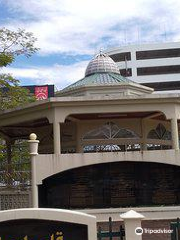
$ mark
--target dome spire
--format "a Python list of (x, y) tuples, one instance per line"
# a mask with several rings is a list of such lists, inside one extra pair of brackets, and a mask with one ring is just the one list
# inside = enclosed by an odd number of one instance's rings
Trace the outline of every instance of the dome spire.
[(101, 49), (100, 47), (99, 54), (102, 55), (103, 51), (102, 47)]

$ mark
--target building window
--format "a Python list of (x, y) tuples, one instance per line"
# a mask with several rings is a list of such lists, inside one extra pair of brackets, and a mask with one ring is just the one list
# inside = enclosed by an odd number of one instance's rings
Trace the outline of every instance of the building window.
[(180, 73), (180, 65), (174, 65), (170, 66), (161, 66), (151, 67), (147, 67), (137, 68), (137, 74), (138, 76), (151, 75), (169, 74), (175, 74)]
[(120, 74), (125, 77), (132, 76), (132, 69), (130, 68), (126, 69), (120, 69)]
[(137, 51), (136, 54), (136, 59), (139, 60), (154, 59), (161, 58), (165, 58), (180, 57), (180, 48), (176, 48), (174, 49), (165, 49), (157, 50), (141, 51)]
[(124, 53), (120, 53), (109, 55), (115, 62), (120, 62), (127, 61), (131, 60), (131, 53), (129, 52), (122, 52)]

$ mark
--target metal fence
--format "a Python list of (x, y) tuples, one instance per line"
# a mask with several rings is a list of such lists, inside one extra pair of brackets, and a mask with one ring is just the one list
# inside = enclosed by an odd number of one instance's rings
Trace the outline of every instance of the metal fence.
[(171, 222), (170, 228), (172, 229), (170, 230), (174, 230), (173, 231), (171, 235), (171, 240), (180, 240), (180, 220), (178, 217), (176, 222)]
[(121, 224), (119, 227), (119, 231), (113, 231), (113, 224), (111, 216), (109, 219), (108, 226), (109, 227), (108, 231), (103, 231), (100, 226), (98, 229), (98, 231), (97, 236), (98, 240), (103, 240), (104, 238), (106, 239), (113, 240), (113, 238), (119, 239), (120, 240), (124, 240), (125, 238), (125, 231), (123, 227), (122, 226)]
[(0, 165), (0, 210), (4, 210), (18, 208), (27, 208), (31, 206), (31, 196), (30, 198), (31, 190), (31, 179), (30, 162), (20, 162), (20, 161), (16, 163), (7, 164), (7, 162), (1, 162)]
[(31, 184), (30, 179), (31, 174), (30, 169), (30, 162), (22, 162), (18, 163), (13, 163), (9, 164), (5, 163), (0, 163), (0, 188), (16, 188), (20, 189), (29, 188)]

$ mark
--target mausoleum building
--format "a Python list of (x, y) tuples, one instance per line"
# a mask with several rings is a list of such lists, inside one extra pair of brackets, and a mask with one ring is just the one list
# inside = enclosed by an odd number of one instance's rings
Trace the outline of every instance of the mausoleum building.
[(0, 114), (0, 133), (9, 142), (19, 139), (28, 139), (29, 133), (36, 133), (40, 142), (39, 147), (39, 154), (36, 158), (36, 175), (39, 199), (39, 207), (48, 208), (76, 209), (97, 216), (98, 222), (106, 221), (110, 215), (117, 221), (120, 214), (130, 208), (138, 209), (148, 219), (165, 219), (169, 221), (176, 218), (180, 212), (180, 160), (179, 141), (180, 109), (180, 94), (156, 94), (152, 88), (143, 86), (120, 75), (119, 69), (111, 58), (105, 54), (100, 53), (91, 60), (87, 67), (84, 78), (58, 92), (54, 98), (35, 102), (28, 105), (4, 112)]

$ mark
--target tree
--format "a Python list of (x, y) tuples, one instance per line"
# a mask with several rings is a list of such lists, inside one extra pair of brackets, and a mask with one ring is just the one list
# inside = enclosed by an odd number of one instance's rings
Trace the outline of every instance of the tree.
[[(39, 49), (34, 46), (37, 39), (35, 38), (31, 32), (26, 32), (26, 31), (22, 29), (18, 29), (17, 31), (12, 31), (8, 29), (4, 28), (0, 29), (0, 68), (6, 67), (15, 61), (16, 57), (20, 55), (25, 55), (23, 56), (30, 57)], [(10, 108), (12, 108), (25, 103), (28, 102), (34, 101), (34, 99), (29, 93), (26, 89), (19, 86), (19, 80), (15, 79), (9, 74), (2, 74), (1, 72), (0, 77), (0, 110), (4, 110)]]
[[(3, 27), (0, 31), (0, 69), (8, 66), (16, 60), (19, 55), (23, 55), (29, 58), (33, 54), (39, 49), (35, 47), (36, 38), (33, 35), (33, 34), (22, 29), (18, 29), (17, 31), (12, 31)], [(7, 109), (16, 107), (25, 103), (35, 101), (35, 97), (31, 96), (28, 90), (19, 86), (19, 80), (13, 78), (10, 74), (6, 74), (0, 73), (0, 110), (2, 111)], [(15, 163), (19, 157), (21, 151), (22, 151), (22, 147), (20, 147), (21, 150), (18, 152), (13, 150), (13, 148), (10, 143), (9, 139), (5, 141), (2, 139), (0, 139), (0, 161), (6, 162), (10, 165), (12, 158)], [(25, 148), (25, 160), (27, 160), (27, 145)], [(8, 173), (12, 173), (12, 167), (8, 168)], [(24, 145), (25, 142), (21, 140), (20, 144)], [(6, 141), (6, 147), (4, 146)]]
[(16, 31), (12, 31), (5, 28), (1, 28), (3, 29), (0, 29), (0, 48), (1, 58), (0, 56), (1, 63), (0, 61), (1, 66), (6, 66), (14, 61), (15, 57), (22, 54), (28, 57), (29, 57), (33, 54), (39, 49), (34, 46), (34, 45), (37, 39), (35, 38), (31, 32), (27, 32), (23, 29), (19, 29)]

